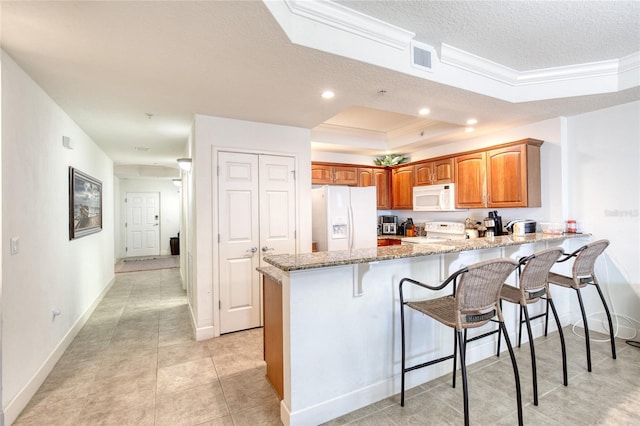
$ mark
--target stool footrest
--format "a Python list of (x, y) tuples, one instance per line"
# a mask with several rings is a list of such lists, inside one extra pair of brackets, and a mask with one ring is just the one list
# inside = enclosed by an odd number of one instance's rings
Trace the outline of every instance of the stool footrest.
[(422, 368), (428, 366), (441, 362), (451, 359), (453, 359), (453, 354), (448, 356), (433, 360), (410, 367), (404, 369), (404, 372), (407, 372)]
[(477, 336), (475, 336), (471, 338), (466, 340), (466, 342), (469, 342), (481, 339), (482, 338), (495, 334), (499, 332), (499, 329), (495, 329), (497, 330), (490, 331)]

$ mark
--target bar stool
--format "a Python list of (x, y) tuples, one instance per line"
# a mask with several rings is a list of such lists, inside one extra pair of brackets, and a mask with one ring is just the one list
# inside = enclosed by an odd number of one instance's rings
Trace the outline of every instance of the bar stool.
[[(403, 278), (399, 283), (401, 323), (402, 357), (401, 396), (401, 406), (404, 406), (405, 382), (405, 373), (453, 358), (453, 385), (455, 389), (455, 378), (457, 351), (460, 350), (460, 361), (462, 374), (464, 414), (465, 426), (469, 425), (468, 391), (465, 357), (465, 343), (462, 332), (467, 329), (483, 326), (490, 321), (497, 322), (504, 333), (511, 359), (515, 379), (518, 416), (518, 424), (522, 425), (522, 408), (520, 382), (517, 365), (512, 346), (505, 328), (499, 304), (500, 290), (505, 280), (518, 264), (512, 259), (502, 258), (477, 263), (456, 271), (441, 284), (436, 286), (431, 286), (409, 278)], [(454, 328), (454, 350), (452, 355), (433, 360), (406, 368), (406, 346), (404, 306), (424, 314), (447, 326)], [(426, 300), (404, 302), (403, 284), (407, 283), (431, 290), (441, 290), (453, 281), (453, 295)]]
[[(564, 253), (565, 257), (556, 261), (559, 263), (575, 258), (572, 269), (572, 277), (550, 272), (548, 277), (549, 283), (566, 288), (570, 288), (575, 290), (577, 294), (584, 326), (588, 372), (592, 371), (589, 333), (587, 320), (580, 290), (588, 285), (592, 285), (596, 288), (604, 308), (608, 321), (611, 346), (612, 358), (616, 360), (615, 341), (611, 317), (608, 306), (599, 285), (594, 272), (595, 264), (598, 257), (602, 254), (609, 244), (609, 240), (603, 239), (586, 244), (570, 254)], [(547, 328), (545, 324), (545, 336), (547, 333)], [(546, 312), (548, 323), (548, 308)]]
[[(500, 296), (501, 300), (520, 305), (520, 312), (518, 342), (518, 348), (521, 344), (522, 322), (526, 323), (530, 348), (532, 369), (534, 406), (538, 404), (537, 374), (534, 341), (531, 329), (530, 320), (546, 317), (546, 311), (530, 318), (527, 306), (537, 302), (542, 299), (546, 299), (547, 307), (551, 307), (557, 326), (561, 344), (563, 369), (563, 385), (568, 386), (566, 350), (563, 332), (556, 309), (548, 289), (548, 278), (550, 269), (563, 253), (561, 248), (556, 247), (541, 251), (519, 260), (519, 286), (515, 287), (506, 284), (502, 287)], [(498, 355), (500, 350), (500, 341), (501, 329), (499, 329), (498, 346)], [(525, 319), (522, 319), (523, 311)]]

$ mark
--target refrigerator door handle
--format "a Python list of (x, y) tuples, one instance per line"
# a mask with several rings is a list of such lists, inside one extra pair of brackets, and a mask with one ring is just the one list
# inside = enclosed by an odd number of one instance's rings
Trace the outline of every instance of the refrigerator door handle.
[(354, 236), (353, 215), (353, 210), (351, 205), (349, 205), (348, 208), (348, 240), (348, 244), (349, 250), (353, 250), (354, 240)]

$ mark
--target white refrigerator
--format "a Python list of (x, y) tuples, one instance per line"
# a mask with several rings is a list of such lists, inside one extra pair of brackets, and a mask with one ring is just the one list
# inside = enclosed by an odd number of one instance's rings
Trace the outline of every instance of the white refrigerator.
[(346, 250), (377, 247), (377, 228), (376, 187), (360, 187), (338, 186), (333, 185), (312, 189), (312, 240), (316, 242), (318, 251)]

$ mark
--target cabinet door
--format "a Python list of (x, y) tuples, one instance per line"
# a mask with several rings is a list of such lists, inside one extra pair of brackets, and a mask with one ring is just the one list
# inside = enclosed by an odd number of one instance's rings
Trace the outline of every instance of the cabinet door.
[(357, 174), (358, 178), (358, 186), (361, 187), (374, 186), (375, 184), (373, 174), (373, 170), (370, 168), (358, 168)]
[(387, 169), (372, 169), (373, 173), (373, 179), (376, 187), (377, 199), (377, 209), (383, 210), (391, 208), (390, 179), (390, 171)]
[(461, 208), (481, 208), (485, 207), (485, 168), (486, 157), (484, 152), (460, 156), (455, 158), (456, 207)]
[(427, 185), (431, 185), (433, 182), (433, 162), (428, 162), (426, 163), (422, 163), (414, 165), (415, 169), (414, 171), (415, 175), (415, 186)]
[(334, 175), (334, 179), (333, 183), (343, 185), (358, 185), (358, 175), (356, 167), (350, 167), (334, 166), (333, 169)]
[(489, 207), (527, 207), (527, 178), (526, 145), (520, 145), (487, 151), (487, 203)]
[(414, 166), (406, 166), (393, 169), (392, 174), (392, 209), (412, 209), (413, 207), (412, 201), (414, 180)]
[(446, 159), (438, 160), (432, 163), (432, 168), (433, 172), (432, 183), (435, 184), (441, 184), (450, 183), (454, 182), (454, 171), (453, 158)]
[(333, 178), (333, 167), (329, 165), (320, 164), (316, 164), (312, 163), (311, 176), (312, 184), (333, 184), (332, 176)]

